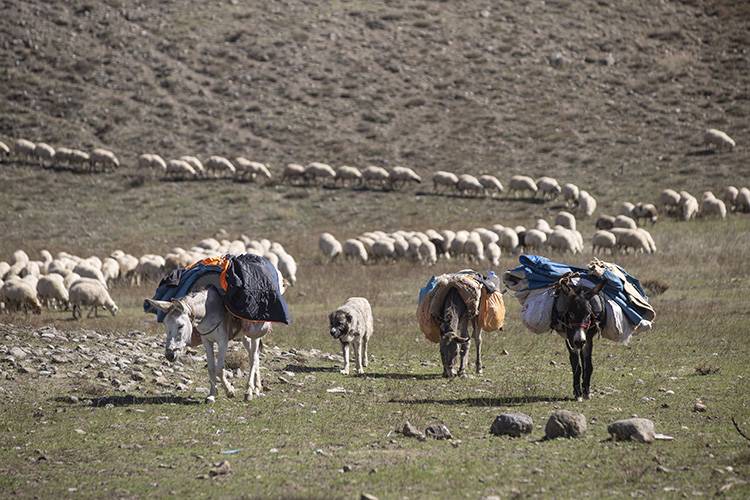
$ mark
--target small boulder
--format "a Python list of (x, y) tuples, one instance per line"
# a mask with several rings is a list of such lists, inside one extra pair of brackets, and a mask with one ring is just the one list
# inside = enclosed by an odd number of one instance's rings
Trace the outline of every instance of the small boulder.
[(533, 421), (531, 417), (522, 413), (515, 412), (513, 413), (504, 413), (497, 416), (494, 421), (491, 427), (490, 432), (495, 435), (508, 435), (514, 437), (519, 437), (523, 434), (528, 434), (532, 432), (533, 426)]
[(545, 427), (545, 439), (552, 439), (560, 437), (573, 438), (583, 437), (587, 429), (586, 417), (582, 414), (565, 410), (557, 410), (549, 418)]
[(428, 437), (439, 440), (446, 439), (452, 439), (453, 437), (449, 429), (443, 424), (432, 424), (426, 428), (424, 434)]
[(224, 475), (231, 473), (231, 467), (228, 461), (225, 460), (218, 463), (214, 464), (214, 467), (209, 471), (209, 475), (212, 477)]
[(693, 409), (694, 412), (704, 412), (708, 411), (706, 406), (701, 400), (697, 400), (694, 404)]
[(643, 443), (650, 443), (654, 441), (655, 437), (655, 429), (653, 421), (643, 418), (630, 418), (616, 421), (608, 426), (607, 430), (614, 440), (631, 440)]

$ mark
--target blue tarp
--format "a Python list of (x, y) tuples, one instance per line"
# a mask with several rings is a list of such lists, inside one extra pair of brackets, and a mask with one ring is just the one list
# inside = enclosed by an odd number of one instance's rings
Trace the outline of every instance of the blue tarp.
[[(184, 297), (189, 293), (192, 286), (197, 280), (206, 274), (211, 273), (216, 273), (218, 282), (218, 275), (222, 272), (222, 267), (218, 265), (207, 265), (199, 262), (189, 269), (179, 268), (173, 271), (161, 280), (152, 298), (155, 300), (170, 301)], [(151, 306), (148, 302), (144, 301), (143, 308), (145, 313), (153, 313), (157, 315), (157, 321), (161, 323), (166, 315), (166, 313), (157, 310)], [(218, 293), (223, 293), (223, 290), (217, 289)]]
[[(593, 275), (589, 269), (576, 267), (552, 261), (546, 257), (535, 255), (520, 255), (519, 260), (521, 265), (511, 270), (514, 275), (522, 271), (528, 282), (528, 286), (530, 290), (549, 287), (555, 283), (566, 273), (575, 272), (580, 274), (582, 279), (586, 279), (595, 284), (600, 283), (602, 279)], [(604, 295), (615, 302), (622, 308), (624, 313), (632, 324), (638, 325), (643, 319), (653, 319), (653, 311), (637, 303), (631, 295), (626, 292), (623, 280), (611, 271), (605, 270), (603, 277), (607, 281), (603, 290)], [(648, 298), (639, 281), (620, 267), (616, 266), (625, 277), (626, 281), (634, 287), (647, 302)]]

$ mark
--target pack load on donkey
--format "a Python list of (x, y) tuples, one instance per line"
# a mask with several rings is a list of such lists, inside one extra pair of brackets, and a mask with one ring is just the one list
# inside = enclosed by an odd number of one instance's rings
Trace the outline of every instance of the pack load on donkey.
[(435, 343), (440, 342), (441, 333), (440, 326), (440, 319), (445, 298), (451, 288), (455, 288), (474, 316), (478, 316), (478, 324), (482, 331), (489, 332), (501, 330), (504, 324), (505, 316), (505, 308), (501, 292), (497, 288), (497, 277), (491, 271), (486, 278), (474, 270), (463, 270), (456, 273), (445, 274), (438, 276), (432, 276), (425, 286), (419, 292), (417, 313), (420, 329), (427, 339)]
[(617, 265), (596, 259), (592, 260), (587, 268), (580, 268), (552, 261), (544, 257), (535, 255), (523, 255), (519, 257), (520, 266), (506, 271), (503, 276), (503, 281), (519, 301), (522, 307), (521, 314), (522, 320), (527, 329), (535, 333), (544, 333), (553, 329), (565, 337), (564, 330), (557, 317), (554, 305), (560, 286), (581, 287), (588, 290), (600, 289), (593, 301), (593, 307), (602, 309), (598, 314), (604, 319), (601, 334), (604, 338), (626, 344), (631, 336), (651, 329), (655, 317), (655, 313), (639, 281)]
[[(152, 300), (170, 301), (182, 298), (193, 292), (212, 287), (221, 295), (225, 309), (236, 317), (248, 323), (269, 322), (289, 324), (292, 320), (287, 304), (283, 296), (281, 276), (271, 262), (264, 257), (251, 254), (228, 255), (203, 259), (185, 268), (178, 268), (162, 279), (157, 288)], [(155, 308), (146, 300), (143, 306), (145, 312), (157, 314), (157, 322), (163, 322), (166, 313)], [(190, 344), (200, 345), (200, 337), (195, 335)]]

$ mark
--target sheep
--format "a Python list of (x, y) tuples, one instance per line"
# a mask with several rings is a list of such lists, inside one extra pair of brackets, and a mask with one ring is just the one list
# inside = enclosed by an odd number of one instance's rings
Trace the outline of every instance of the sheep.
[(401, 258), (406, 257), (409, 251), (410, 246), (408, 241), (402, 236), (398, 234), (394, 234), (390, 238), (393, 242), (395, 254), (395, 257)]
[(2, 288), (0, 288), (0, 302), (4, 303), (7, 311), (18, 311), (22, 309), (27, 316), (30, 309), (33, 314), (41, 314), (42, 308), (37, 296), (36, 287), (27, 282), (17, 278), (12, 278), (2, 284)]
[(282, 172), (282, 175), (280, 180), (282, 183), (287, 181), (291, 184), (300, 182), (304, 182), (305, 172), (305, 167), (301, 165), (293, 163), (287, 164)]
[(105, 149), (97, 148), (92, 151), (90, 157), (90, 167), (92, 171), (97, 171), (100, 167), (102, 171), (113, 170), (117, 169), (121, 164), (113, 152)]
[[(568, 212), (564, 211), (560, 211), (556, 216), (555, 220), (555, 224), (560, 225), (564, 227), (572, 230), (576, 230), (576, 220), (574, 215)], [(543, 229), (537, 228), (541, 230)]]
[(629, 202), (621, 202), (617, 208), (617, 214), (629, 217), (633, 216), (632, 215), (633, 210), (635, 207), (634, 203)]
[(583, 217), (591, 217), (596, 210), (597, 204), (596, 199), (584, 190), (579, 191), (579, 197), (578, 214)]
[(562, 186), (562, 194), (567, 206), (576, 206), (578, 203), (580, 191), (579, 187), (571, 183), (567, 183)]
[(90, 155), (82, 150), (72, 149), (70, 152), (69, 162), (72, 169), (77, 172), (81, 172), (89, 170), (90, 166)]
[(52, 273), (45, 276), (40, 277), (36, 287), (37, 292), (37, 296), (41, 304), (48, 308), (53, 307), (61, 307), (68, 308), (69, 296), (68, 291), (65, 285), (63, 275)]
[(135, 270), (136, 280), (137, 283), (148, 281), (156, 281), (161, 279), (166, 261), (161, 255), (146, 254), (141, 257)]
[(52, 166), (54, 161), (55, 155), (55, 149), (51, 146), (45, 143), (39, 143), (35, 144), (33, 155), (39, 164), (41, 166), (45, 168)]
[(636, 229), (637, 227), (636, 221), (627, 216), (623, 215), (617, 215), (615, 219), (613, 227), (618, 228), (623, 228)]
[(631, 211), (632, 215), (636, 222), (638, 222), (642, 219), (649, 221), (652, 225), (655, 224), (658, 218), (658, 211), (655, 205), (648, 203), (646, 204), (638, 202), (635, 206)]
[(333, 262), (342, 252), (342, 245), (332, 234), (325, 232), (320, 235), (318, 245), (321, 252), (324, 258), (327, 262)]
[(384, 189), (390, 184), (391, 180), (390, 173), (382, 167), (373, 166), (369, 166), (362, 170), (363, 182), (370, 190), (373, 186), (377, 185)]
[(72, 166), (72, 162), (73, 150), (69, 148), (63, 147), (58, 147), (55, 152), (54, 158), (56, 166), (62, 168), (68, 168)]
[(739, 189), (734, 186), (728, 186), (723, 189), (721, 196), (721, 199), (725, 202), (728, 209), (733, 210), (736, 204), (737, 199), (739, 194)]
[(654, 241), (650, 233), (646, 230), (642, 228), (638, 228), (636, 231), (645, 238), (648, 244), (650, 251), (649, 253), (656, 253), (656, 246)]
[(443, 246), (446, 252), (446, 258), (450, 259), (451, 255), (450, 256), (450, 251), (452, 243), (456, 236), (456, 232), (449, 230), (442, 230), (438, 232), (443, 237)]
[(395, 251), (394, 240), (387, 238), (382, 238), (374, 241), (372, 248), (372, 255), (375, 260), (392, 260), (395, 256)]
[(64, 276), (64, 280), (63, 282), (67, 290), (69, 290), (73, 283), (83, 278), (77, 274), (73, 272), (70, 272)]
[(340, 182), (342, 186), (351, 186), (361, 184), (363, 179), (362, 173), (357, 168), (349, 166), (344, 165), (336, 168), (336, 183)]
[(601, 214), (597, 219), (595, 223), (596, 229), (601, 230), (609, 230), (614, 227), (615, 217), (607, 215)]
[(594, 233), (592, 240), (592, 251), (595, 255), (598, 249), (600, 252), (608, 249), (611, 255), (613, 253), (616, 246), (616, 239), (615, 235), (611, 232), (606, 230), (599, 230)]
[(473, 232), (467, 240), (464, 245), (463, 252), (469, 260), (484, 261), (485, 259), (484, 251), (484, 247), (478, 234)]
[[(535, 229), (530, 229), (523, 232), (523, 246), (525, 250), (531, 250), (538, 251), (542, 250), (547, 241), (547, 235), (543, 232), (539, 230)], [(519, 239), (520, 241), (520, 234)]]
[(439, 192), (441, 187), (446, 187), (450, 189), (454, 189), (458, 182), (458, 176), (450, 172), (442, 171), (436, 171), (432, 176), (433, 188), (435, 193)]
[(329, 179), (333, 179), (335, 183), (336, 176), (336, 172), (331, 166), (324, 163), (316, 162), (312, 162), (305, 167), (304, 174), (305, 181), (308, 183), (315, 184), (320, 180), (321, 184), (325, 184)]
[[(541, 231), (548, 235), (553, 231), (548, 222), (544, 219), (540, 218), (536, 220), (534, 229), (540, 230)], [(566, 220), (568, 216), (564, 215), (557, 219), (556, 220), (555, 224), (560, 225), (567, 227), (566, 224), (576, 225), (574, 217), (572, 223)]]
[(497, 267), (500, 265), (501, 249), (499, 245), (495, 242), (491, 242), (486, 246), (486, 250), (487, 256), (493, 266)]
[(10, 149), (4, 142), (0, 141), (0, 161), (3, 161), (2, 160), (10, 155)]
[(735, 206), (737, 211), (742, 212), (750, 212), (750, 190), (746, 187), (740, 187)]
[(35, 144), (32, 142), (25, 139), (17, 139), (14, 144), (13, 152), (18, 162), (22, 161), (31, 162), (34, 158)]
[(221, 245), (219, 241), (214, 238), (207, 238), (200, 241), (196, 246), (210, 251), (214, 251), (218, 250)]
[(449, 248), (449, 251), (452, 256), (457, 257), (463, 255), (465, 245), (469, 238), (470, 234), (466, 231), (457, 231), (454, 237), (451, 241)]
[(10, 264), (4, 261), (0, 261), (0, 280), (5, 279), (6, 276), (11, 268)]
[(581, 253), (582, 249), (576, 236), (573, 230), (560, 226), (556, 226), (552, 233), (547, 236), (547, 243), (551, 249), (565, 253), (569, 252), (573, 254)]
[(538, 192), (542, 193), (542, 199), (554, 199), (561, 193), (562, 189), (557, 180), (550, 177), (544, 176), (537, 179), (536, 183), (538, 188)]
[(405, 257), (412, 261), (418, 261), (421, 259), (420, 254), (420, 248), (422, 245), (422, 240), (414, 236), (408, 239), (407, 243), (406, 254), (402, 256)]
[(685, 191), (680, 191), (680, 203), (679, 205), (681, 212), (680, 216), (683, 221), (688, 221), (696, 217), (700, 210), (699, 205), (696, 198), (689, 193)]
[(708, 129), (705, 130), (703, 139), (706, 146), (710, 149), (717, 149), (715, 150), (726, 149), (733, 150), (737, 144), (729, 135), (722, 131), (717, 129)]
[(535, 181), (530, 177), (522, 175), (515, 175), (511, 177), (509, 188), (509, 192), (515, 196), (526, 193), (527, 191), (530, 192), (532, 197), (534, 197), (538, 191), (538, 187)]
[(500, 181), (494, 176), (490, 175), (480, 175), (478, 178), (479, 183), (483, 186), (485, 195), (489, 195), (490, 197), (494, 197), (496, 193), (501, 193), (504, 191), (504, 187)]
[(179, 158), (179, 159), (188, 163), (195, 170), (196, 174), (200, 177), (206, 177), (206, 169), (201, 161), (195, 156), (186, 155)]
[(668, 214), (672, 214), (676, 213), (679, 209), (680, 201), (680, 195), (675, 191), (671, 189), (664, 189), (660, 194), (656, 204), (658, 208)]
[(120, 266), (117, 260), (110, 257), (106, 257), (102, 263), (101, 271), (106, 283), (110, 283), (118, 279), (120, 274)]
[(616, 246), (621, 249), (626, 253), (631, 249), (636, 253), (641, 252), (651, 254), (652, 252), (652, 246), (648, 236), (646, 236), (647, 232), (642, 229), (618, 228), (613, 228), (610, 232), (616, 236)]
[(205, 169), (207, 174), (216, 177), (233, 177), (236, 173), (236, 168), (231, 161), (224, 157), (215, 155), (209, 157), (204, 164)]
[(498, 235), (498, 239), (497, 244), (501, 249), (511, 253), (515, 252), (519, 245), (519, 238), (517, 233), (512, 229), (503, 227), (495, 229), (496, 234)]
[(459, 194), (464, 195), (464, 196), (472, 193), (475, 195), (481, 195), (484, 191), (484, 187), (477, 178), (471, 175), (467, 174), (462, 174), (458, 176), (458, 181), (455, 187)]
[(191, 179), (196, 177), (196, 171), (190, 164), (183, 160), (178, 160), (170, 159), (166, 165), (166, 176), (173, 180), (182, 180)]
[(110, 296), (106, 288), (100, 283), (94, 280), (84, 278), (73, 283), (69, 291), (69, 299), (74, 319), (82, 319), (81, 307), (91, 307), (87, 317), (89, 318), (93, 315), (98, 318), (98, 307), (101, 306), (108, 310), (114, 317), (117, 313), (119, 309)]
[(717, 216), (722, 219), (726, 218), (727, 211), (725, 202), (715, 197), (712, 193), (708, 192), (709, 196), (704, 198), (703, 202), (700, 208), (700, 216), (702, 217)]
[(352, 259), (359, 260), (361, 264), (366, 264), (368, 260), (368, 254), (365, 245), (362, 241), (355, 239), (347, 239), (343, 245), (343, 254), (346, 259)]
[(89, 263), (85, 262), (80, 262), (74, 267), (73, 272), (82, 277), (87, 278), (91, 278), (100, 281), (106, 288), (106, 280), (101, 270), (97, 268)]
[(272, 176), (267, 166), (261, 163), (248, 160), (243, 157), (237, 157), (235, 160), (236, 171), (237, 178), (254, 181), (259, 177), (262, 177), (266, 179), (271, 179)]
[(268, 251), (267, 251), (263, 254), (263, 258), (264, 257), (272, 263), (274, 267), (278, 268), (279, 262), (279, 258), (275, 253)]
[(409, 182), (420, 183), (422, 182), (422, 178), (411, 169), (407, 167), (395, 166), (390, 171), (390, 178), (391, 186), (395, 189), (399, 189)]
[(436, 245), (430, 240), (426, 240), (428, 241), (423, 241), (419, 248), (419, 254), (420, 260), (424, 263), (428, 265), (432, 265), (437, 262), (438, 252)]

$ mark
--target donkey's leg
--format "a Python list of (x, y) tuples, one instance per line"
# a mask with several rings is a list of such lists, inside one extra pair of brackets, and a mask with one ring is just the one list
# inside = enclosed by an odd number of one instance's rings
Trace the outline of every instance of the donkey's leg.
[(361, 375), (364, 374), (362, 355), (363, 357), (363, 342), (361, 338), (358, 337), (354, 339), (354, 347), (356, 354), (357, 370), (357, 374)]
[(246, 336), (242, 335), (241, 339), (242, 343), (248, 354), (249, 362), (251, 366), (248, 372), (246, 389), (244, 399), (246, 402), (251, 400), (253, 396), (253, 373), (252, 369), (253, 355), (252, 349), (250, 341)]
[(203, 343), (206, 353), (209, 376), (210, 387), (209, 394), (206, 399), (206, 403), (213, 403), (217, 392), (216, 385), (216, 375), (214, 354), (213, 343), (204, 339)]
[(574, 396), (577, 400), (581, 400), (582, 395), (581, 386), (581, 366), (579, 352), (570, 346), (568, 341), (566, 339), (566, 346), (569, 353), (569, 357), (573, 374), (573, 380)]
[(590, 384), (593, 371), (592, 355), (593, 353), (593, 333), (588, 339), (583, 349), (582, 358), (583, 356), (583, 398), (587, 400), (590, 398)]
[(233, 386), (227, 378), (224, 369), (224, 364), (228, 346), (228, 339), (226, 335), (218, 341), (218, 350), (216, 360), (216, 371), (220, 378), (227, 395), (227, 397), (232, 398), (235, 396), (235, 390)]
[(255, 395), (261, 395), (263, 390), (260, 368), (261, 339), (257, 338), (252, 340), (253, 346), (254, 346), (253, 353), (253, 359), (255, 391)]
[(342, 353), (344, 360), (344, 366), (340, 373), (345, 375), (349, 375), (350, 361), (349, 357), (350, 351), (350, 347), (348, 342), (346, 343), (342, 343)]
[(461, 342), (460, 349), (460, 364), (458, 372), (458, 376), (462, 377), (466, 377), (466, 367), (468, 359), (467, 355), (470, 348), (470, 339), (468, 331), (469, 321), (464, 315), (460, 320), (459, 325), (459, 333), (462, 339), (466, 340), (465, 342)]
[(483, 367), (481, 359), (482, 332), (478, 325), (478, 321), (476, 318), (473, 323), (473, 335), (476, 345), (476, 374), (483, 374)]

